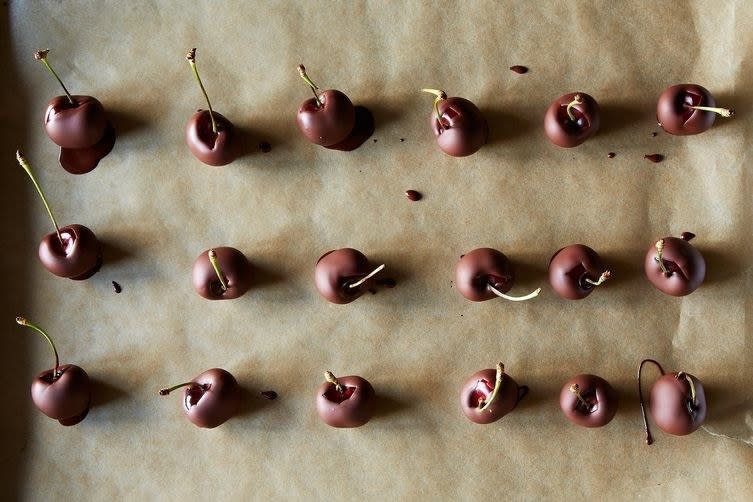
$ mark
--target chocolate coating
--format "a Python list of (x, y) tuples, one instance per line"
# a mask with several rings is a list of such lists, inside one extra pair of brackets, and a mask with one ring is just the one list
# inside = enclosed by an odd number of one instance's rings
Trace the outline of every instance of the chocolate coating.
[(656, 115), (659, 126), (667, 132), (674, 135), (691, 135), (698, 134), (707, 130), (714, 124), (716, 113), (688, 108), (688, 106), (699, 106), (716, 107), (716, 103), (710, 92), (703, 87), (695, 84), (678, 84), (664, 90), (659, 97), (657, 103)]
[(193, 379), (194, 384), (185, 388), (183, 392), (183, 406), (189, 420), (198, 427), (207, 428), (217, 427), (235, 415), (240, 405), (241, 393), (239, 385), (232, 374), (222, 368), (212, 368), (202, 373)]
[[(545, 114), (544, 123), (545, 132), (550, 141), (557, 146), (568, 148), (578, 146), (596, 133), (600, 125), (600, 109), (598, 103), (588, 94), (581, 92), (573, 92), (560, 97), (552, 103)], [(567, 114), (567, 105), (572, 102), (576, 95), (580, 95), (583, 102), (575, 105), (570, 109), (577, 120), (572, 121)]]
[(505, 255), (499, 251), (489, 248), (478, 248), (465, 254), (456, 265), (455, 278), (455, 285), (459, 292), (466, 298), (472, 301), (484, 301), (498, 297), (490, 288), (490, 285), (503, 293), (507, 293), (512, 287), (514, 283), (514, 274), (511, 264)]
[(221, 283), (208, 257), (208, 250), (201, 253), (194, 262), (192, 273), (192, 283), (195, 290), (200, 296), (209, 300), (228, 300), (238, 298), (247, 292), (253, 284), (253, 266), (242, 252), (232, 247), (218, 247), (213, 248), (216, 254), (217, 263), (225, 278), (227, 289), (223, 292)]
[(56, 96), (49, 102), (45, 113), (44, 126), (47, 133), (54, 143), (64, 148), (86, 148), (95, 145), (104, 135), (107, 124), (107, 117), (103, 106), (95, 97), (81, 95), (73, 95), (74, 104), (71, 104), (66, 96)]
[(89, 172), (96, 168), (100, 160), (110, 153), (115, 143), (116, 138), (115, 129), (109, 121), (103, 136), (96, 144), (90, 147), (74, 149), (60, 147), (59, 161), (62, 167), (68, 172), (72, 174), (84, 174)]
[(687, 240), (675, 237), (664, 237), (664, 247), (662, 255), (663, 262), (670, 273), (669, 278), (663, 272), (658, 261), (658, 254), (655, 246), (651, 246), (648, 250), (644, 262), (644, 271), (647, 278), (657, 289), (671, 296), (685, 296), (696, 290), (703, 282), (706, 268), (705, 261), (701, 253), (693, 246)]
[(474, 103), (461, 97), (450, 97), (439, 101), (438, 106), (441, 121), (437, 120), (436, 115), (433, 111), (430, 118), (432, 131), (441, 150), (448, 155), (456, 157), (462, 157), (470, 155), (476, 152), (487, 142), (489, 133), (488, 123), (482, 113)]
[[(560, 408), (568, 419), (575, 424), (586, 427), (600, 427), (609, 423), (617, 413), (618, 407), (618, 395), (607, 381), (595, 375), (587, 374), (582, 374), (574, 377), (564, 384), (560, 393)], [(570, 389), (575, 384), (579, 386), (579, 391), (583, 399), (589, 404), (587, 408)]]
[(304, 101), (297, 112), (296, 121), (299, 128), (305, 137), (312, 143), (324, 146), (331, 146), (343, 142), (349, 136), (355, 125), (355, 109), (349, 98), (339, 90), (325, 90), (317, 95), (323, 106), (318, 106), (313, 98)]
[(238, 156), (238, 148), (234, 126), (227, 118), (213, 110), (213, 114), (217, 129), (216, 135), (212, 130), (211, 117), (208, 110), (199, 110), (191, 116), (186, 126), (186, 142), (192, 154), (199, 160), (207, 165), (216, 166), (228, 165)]
[(552, 287), (562, 298), (574, 300), (586, 298), (596, 287), (589, 283), (584, 279), (589, 279), (593, 281), (598, 281), (602, 273), (607, 270), (597, 253), (591, 248), (582, 244), (573, 244), (565, 247), (557, 251), (550, 260), (549, 267), (549, 280)]
[(373, 269), (365, 255), (359, 251), (351, 248), (342, 248), (325, 253), (317, 262), (314, 277), (316, 289), (327, 300), (336, 304), (346, 304), (352, 302), (369, 289), (372, 279), (368, 280), (360, 286), (353, 288), (347, 287), (370, 273)]
[(686, 379), (677, 372), (665, 374), (657, 380), (651, 388), (649, 399), (649, 407), (651, 415), (657, 426), (667, 433), (674, 435), (687, 435), (699, 428), (705, 421), (707, 410), (707, 406), (704, 389), (700, 381), (692, 375), (686, 374), (694, 383), (696, 398), (694, 403), (691, 399), (690, 386)]
[(375, 123), (373, 115), (369, 109), (363, 106), (355, 106), (355, 124), (352, 130), (345, 139), (335, 144), (325, 147), (330, 149), (342, 151), (353, 151), (362, 145), (374, 133), (375, 127)]
[(371, 419), (375, 411), (376, 399), (375, 391), (369, 382), (360, 376), (336, 377), (342, 387), (344, 388), (343, 392), (338, 392), (334, 384), (326, 382), (318, 387), (316, 395), (316, 404), (317, 412), (322, 420), (328, 425), (338, 428), (349, 428), (362, 426)]
[(58, 420), (64, 425), (73, 425), (80, 422), (88, 412), (91, 399), (91, 387), (88, 375), (81, 367), (69, 364), (58, 367), (60, 376), (53, 378), (53, 368), (45, 371), (36, 376), (32, 383), (31, 390), (31, 397), (36, 407), (43, 413), (49, 417)]
[(460, 395), (461, 408), (466, 417), (473, 422), (479, 424), (488, 424), (496, 421), (512, 411), (523, 396), (521, 391), (526, 387), (519, 387), (513, 378), (506, 374), (503, 375), (502, 386), (496, 398), (487, 409), (482, 411), (478, 403), (480, 399), (486, 400), (492, 394), (496, 380), (496, 369), (485, 369), (475, 373), (468, 378), (463, 385)]
[(86, 279), (98, 271), (102, 263), (102, 255), (101, 246), (94, 233), (83, 225), (74, 224), (59, 228), (63, 241), (62, 245), (55, 232), (45, 235), (40, 243), (38, 251), (40, 261), (49, 271), (55, 275), (76, 280)]

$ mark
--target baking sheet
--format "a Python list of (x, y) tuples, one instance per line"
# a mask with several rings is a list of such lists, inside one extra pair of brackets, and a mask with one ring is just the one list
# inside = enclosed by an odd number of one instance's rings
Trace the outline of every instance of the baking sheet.
[[(634, 380), (638, 362), (648, 356), (702, 378), (709, 400), (708, 430), (750, 441), (753, 437), (751, 316), (750, 159), (753, 8), (745, 2), (478, 2), (300, 2), (10, 2), (2, 5), (3, 104), (0, 121), (3, 159), (3, 317), (7, 323), (2, 365), (6, 411), (3, 415), (2, 491), (6, 498), (245, 499), (250, 498), (371, 499), (488, 498), (743, 498), (753, 487), (751, 447), (701, 431), (680, 439), (655, 431), (656, 445), (644, 446)], [(49, 46), (51, 61), (72, 92), (97, 96), (112, 116), (119, 136), (114, 149), (95, 171), (82, 176), (67, 175), (57, 164), (57, 151), (40, 126), (45, 105), (59, 90), (32, 53)], [(83, 284), (55, 278), (35, 259), (37, 241), (51, 229), (32, 187), (13, 159), (16, 146), (23, 146), (61, 222), (87, 224), (106, 243), (104, 268)], [(301, 62), (321, 88), (338, 88), (373, 111), (377, 126), (373, 139), (349, 154), (307, 144), (295, 127), (295, 111), (310, 92), (295, 70)], [(46, 345), (12, 323), (18, 313), (37, 321), (55, 336), (63, 361), (82, 365), (96, 382), (94, 407), (81, 425), (66, 429), (35, 411), (28, 396), (29, 381), (52, 362)], [(183, 56), (191, 46), (214, 107), (245, 131), (248, 155), (226, 167), (210, 168), (193, 159), (183, 141), (184, 122), (204, 103)], [(157, 389), (190, 378), (215, 365), (231, 371), (245, 389), (243, 413), (214, 431), (199, 430), (183, 418), (178, 396), (159, 398)], [(345, 306), (328, 305), (313, 288), (313, 265), (323, 252), (353, 246), (385, 266), (398, 285)], [(518, 276), (515, 294), (544, 287), (539, 299), (521, 304), (465, 301), (452, 286), (454, 266), (460, 255), (481, 245), (499, 248), (513, 260)], [(456, 160), (439, 152), (428, 128), (431, 100), (422, 87), (437, 87), (474, 101), (489, 118), (491, 141), (474, 156)], [(682, 300), (662, 295), (641, 275), (644, 252), (658, 237), (692, 230), (708, 264), (706, 283)], [(653, 105), (662, 88), (680, 82), (700, 83), (739, 114), (697, 137), (671, 137), (656, 127)], [(263, 271), (264, 282), (235, 302), (207, 302), (191, 291), (191, 263), (201, 251), (220, 244), (239, 248)], [(325, 370), (367, 377), (381, 397), (378, 416), (359, 430), (330, 430), (315, 415), (313, 396)], [(462, 416), (457, 395), (465, 377), (500, 360), (531, 393), (512, 414), (490, 426), (475, 426)], [(546, 263), (558, 248), (580, 241), (598, 250), (615, 274), (607, 285), (582, 302), (561, 301), (546, 283)], [(608, 379), (621, 395), (620, 412), (608, 427), (591, 431), (570, 425), (557, 407), (560, 385), (581, 371)], [(571, 151), (552, 146), (543, 135), (542, 118), (551, 100), (574, 89), (590, 93), (602, 106), (602, 128), (597, 136)], [(419, 203), (404, 198), (407, 188), (425, 194)], [(272, 388), (280, 395), (269, 403), (258, 392)], [(643, 160), (651, 152), (666, 156), (660, 165)], [(515, 63), (531, 69), (522, 76), (506, 69)], [(263, 140), (273, 147), (264, 155), (255, 146)], [(115, 295), (111, 280), (124, 287)]]

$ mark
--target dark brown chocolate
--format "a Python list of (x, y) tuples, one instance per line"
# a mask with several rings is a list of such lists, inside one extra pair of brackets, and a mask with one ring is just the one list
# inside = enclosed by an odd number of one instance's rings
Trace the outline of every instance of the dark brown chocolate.
[(213, 166), (222, 166), (230, 163), (237, 158), (239, 149), (234, 125), (226, 118), (214, 110), (212, 114), (216, 122), (217, 133), (213, 132), (210, 114), (208, 110), (199, 110), (191, 116), (186, 126), (186, 142), (192, 154), (203, 163)]
[(415, 190), (408, 190), (404, 193), (408, 199), (412, 201), (418, 201), (422, 199), (422, 194), (419, 192)]
[(211, 300), (228, 300), (238, 298), (247, 292), (253, 284), (254, 274), (252, 265), (243, 253), (233, 247), (215, 247), (214, 250), (217, 262), (225, 280), (227, 289), (223, 291), (221, 282), (209, 259), (209, 250), (202, 252), (195, 260), (192, 271), (192, 283), (195, 290), (202, 297)]
[(487, 142), (489, 134), (488, 124), (482, 113), (474, 103), (461, 97), (449, 97), (439, 101), (437, 105), (440, 117), (439, 121), (434, 111), (431, 115), (430, 121), (437, 143), (442, 151), (450, 156), (459, 157), (467, 156), (476, 152)]
[(33, 380), (31, 388), (31, 397), (36, 407), (43, 413), (49, 417), (57, 420), (64, 425), (74, 425), (80, 422), (88, 412), (91, 399), (91, 385), (88, 375), (81, 367), (69, 364), (59, 366), (57, 374), (54, 373), (54, 368), (41, 373)]
[(339, 90), (326, 90), (317, 94), (322, 106), (320, 106), (313, 97), (303, 102), (299, 108), (296, 118), (297, 124), (301, 132), (310, 142), (323, 146), (332, 146), (345, 140), (353, 130), (355, 123), (355, 109), (349, 98)]
[(575, 424), (586, 427), (600, 427), (609, 423), (617, 413), (618, 407), (618, 395), (607, 381), (595, 375), (587, 374), (582, 374), (574, 377), (566, 382), (563, 386), (560, 393), (560, 408), (568, 419)]
[(57, 96), (50, 101), (45, 113), (44, 126), (47, 133), (54, 143), (64, 148), (78, 149), (91, 147), (100, 141), (106, 130), (108, 122), (104, 108), (100, 102), (94, 97), (82, 95), (74, 95), (72, 105), (66, 96)]
[(514, 65), (508, 68), (510, 69), (510, 70), (518, 74), (524, 74), (528, 72), (528, 68), (524, 66), (520, 65)]
[(111, 281), (112, 283), (113, 288), (116, 294), (120, 294), (122, 291), (122, 287), (119, 283), (115, 281)]
[(656, 243), (649, 248), (644, 260), (644, 271), (647, 278), (657, 289), (671, 296), (685, 296), (696, 290), (704, 281), (706, 266), (705, 261), (701, 253), (688, 242), (690, 233), (688, 231), (685, 235), (688, 239), (673, 237), (664, 237), (662, 254), (660, 262)]
[(102, 252), (100, 243), (93, 232), (83, 225), (74, 224), (59, 228), (62, 239), (62, 244), (56, 232), (45, 235), (40, 243), (38, 251), (40, 262), (51, 272), (55, 275), (76, 280), (86, 279), (98, 271), (102, 263)]
[[(369, 109), (363, 106), (355, 106), (355, 124), (352, 130), (346, 138), (340, 142), (326, 147), (330, 149), (342, 151), (352, 151), (356, 149), (369, 139), (374, 132), (375, 128), (375, 123), (373, 115)], [(374, 138), (374, 142), (378, 141)]]
[[(561, 96), (551, 104), (545, 115), (544, 122), (545, 133), (551, 142), (558, 146), (568, 148), (578, 146), (596, 133), (600, 126), (600, 107), (593, 97), (583, 92), (573, 92)], [(580, 96), (582, 103), (572, 105), (571, 110), (575, 120), (571, 119), (567, 112), (568, 105), (573, 102), (576, 96)]]
[[(672, 372), (664, 375), (657, 380), (651, 388), (649, 398), (649, 407), (651, 415), (657, 426), (667, 433), (680, 436), (690, 434), (696, 430), (704, 423), (707, 412), (707, 405), (704, 388), (701, 383), (695, 376), (681, 372)], [(695, 394), (695, 400), (692, 399), (692, 393), (688, 378), (692, 380)]]
[(660, 154), (648, 154), (644, 155), (644, 158), (654, 163), (659, 163), (663, 161), (664, 160), (664, 156)]
[(261, 391), (260, 393), (265, 399), (269, 400), (273, 400), (277, 399), (278, 395), (276, 391), (270, 390), (266, 390), (268, 391)]
[(115, 129), (109, 121), (103, 136), (95, 145), (89, 147), (73, 149), (60, 147), (59, 161), (62, 167), (69, 173), (78, 175), (88, 173), (97, 167), (101, 159), (108, 155), (114, 146), (116, 139)]
[(561, 249), (554, 254), (549, 263), (549, 280), (552, 287), (562, 298), (576, 300), (585, 298), (595, 289), (595, 285), (587, 281), (598, 282), (601, 277), (607, 270), (597, 253), (591, 248), (582, 244), (574, 244)]
[(330, 302), (337, 304), (346, 304), (355, 300), (365, 293), (374, 284), (374, 279), (370, 279), (359, 286), (350, 288), (349, 285), (355, 283), (370, 273), (373, 269), (365, 255), (359, 251), (351, 248), (344, 248), (328, 252), (318, 259), (315, 269), (315, 285), (319, 293)]
[(496, 369), (486, 369), (477, 372), (470, 376), (463, 385), (460, 395), (461, 408), (466, 417), (473, 422), (479, 424), (488, 424), (498, 420), (512, 411), (527, 392), (527, 387), (518, 385), (513, 378), (506, 374), (503, 375), (500, 391), (497, 396), (486, 409), (481, 410), (492, 394), (496, 383)]
[(607, 155), (608, 159), (609, 157), (610, 159), (615, 157), (617, 155), (613, 152), (609, 152)]
[(362, 426), (368, 422), (374, 414), (376, 402), (376, 394), (370, 383), (360, 376), (337, 377), (338, 383), (342, 386), (342, 390), (338, 391), (334, 383), (326, 382), (321, 384), (316, 391), (316, 408), (321, 419), (328, 425), (338, 428), (349, 428)]
[(472, 301), (484, 301), (498, 297), (491, 289), (490, 286), (503, 293), (507, 293), (512, 287), (514, 283), (514, 274), (511, 264), (505, 255), (499, 251), (489, 248), (478, 248), (463, 255), (456, 265), (455, 278), (455, 283), (458, 290), (464, 297)]

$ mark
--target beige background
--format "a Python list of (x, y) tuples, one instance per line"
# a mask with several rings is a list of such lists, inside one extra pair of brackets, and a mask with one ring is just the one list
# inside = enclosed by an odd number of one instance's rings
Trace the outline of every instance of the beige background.
[[(753, 448), (700, 432), (680, 439), (655, 431), (656, 445), (644, 446), (635, 386), (637, 364), (652, 355), (670, 370), (686, 370), (701, 378), (708, 392), (710, 430), (753, 439), (751, 188), (753, 9), (749, 2), (538, 2), (447, 4), (379, 2), (11, 2), (2, 6), (2, 106), (0, 110), (3, 240), (2, 454), (2, 499), (238, 499), (253, 498), (370, 499), (491, 498), (742, 499), (753, 490)], [(98, 96), (110, 113), (120, 136), (114, 150), (95, 171), (79, 177), (63, 172), (41, 124), (46, 102), (60, 90), (31, 54), (43, 47), (72, 92)], [(309, 145), (295, 128), (294, 113), (310, 92), (294, 70), (302, 61), (321, 88), (336, 87), (373, 110), (378, 125), (374, 139), (350, 154)], [(107, 244), (104, 268), (81, 284), (54, 277), (35, 258), (38, 240), (50, 230), (46, 214), (13, 156), (16, 144), (24, 147), (61, 222), (86, 224)], [(82, 365), (96, 381), (96, 406), (82, 425), (65, 429), (34, 410), (27, 392), (32, 377), (52, 364), (44, 342), (12, 322), (20, 312), (44, 326), (55, 336), (63, 361)], [(249, 155), (224, 168), (208, 168), (192, 158), (182, 139), (185, 121), (204, 102), (183, 57), (192, 45), (214, 107), (248, 132)], [(353, 246), (387, 267), (399, 286), (342, 307), (326, 303), (313, 288), (313, 264), (324, 251)], [(185, 380), (215, 365), (231, 370), (246, 390), (243, 414), (214, 431), (196, 429), (182, 415), (179, 396), (157, 397), (158, 388)], [(707, 281), (694, 295), (678, 300), (655, 291), (642, 276), (643, 254), (657, 237), (693, 230), (708, 263)], [(472, 99), (490, 119), (491, 143), (470, 158), (452, 159), (438, 151), (428, 127), (432, 96), (417, 92), (426, 85)], [(480, 246), (496, 247), (512, 257), (520, 277), (513, 293), (544, 287), (539, 299), (522, 304), (465, 301), (452, 286), (458, 255)], [(699, 82), (739, 115), (696, 137), (655, 136), (654, 101), (664, 87), (680, 82)], [(265, 282), (238, 301), (208, 303), (191, 291), (190, 265), (201, 250), (216, 245), (235, 245), (264, 270)], [(382, 398), (379, 416), (360, 430), (330, 430), (314, 414), (313, 395), (325, 369), (368, 377)], [(491, 426), (475, 426), (461, 415), (457, 393), (466, 376), (499, 360), (532, 392), (515, 412)], [(582, 302), (561, 301), (546, 283), (546, 264), (555, 249), (580, 241), (597, 249), (614, 269), (614, 280)], [(598, 373), (620, 390), (621, 410), (604, 429), (586, 430), (567, 423), (556, 402), (563, 381), (580, 372)], [(578, 89), (592, 94), (603, 107), (602, 131), (576, 150), (549, 145), (541, 125), (546, 106), (559, 95)], [(411, 204), (402, 193), (411, 187), (424, 193), (424, 200)], [(281, 398), (267, 403), (258, 392), (274, 388)], [(667, 156), (660, 165), (642, 159), (649, 152)], [(525, 76), (507, 70), (513, 63), (531, 68)], [(273, 145), (268, 155), (255, 151), (261, 139)], [(112, 279), (123, 284), (122, 295), (113, 293)]]

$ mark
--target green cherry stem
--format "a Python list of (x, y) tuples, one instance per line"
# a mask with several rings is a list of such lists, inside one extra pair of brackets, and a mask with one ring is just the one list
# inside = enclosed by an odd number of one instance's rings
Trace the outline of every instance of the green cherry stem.
[(654, 259), (659, 263), (659, 264), (662, 271), (666, 276), (671, 274), (664, 264), (662, 255), (665, 243), (664, 239), (660, 239), (660, 240), (656, 242), (655, 247), (656, 248), (658, 257)]
[(497, 398), (502, 387), (503, 380), (504, 376), (504, 366), (502, 362), (498, 362), (496, 368), (496, 374), (495, 385), (492, 393), (486, 401), (478, 404), (483, 404), (479, 411), (484, 411), (488, 409), (491, 414), (492, 409), (489, 409), (491, 405)]
[(359, 280), (355, 282), (348, 285), (349, 288), (355, 288), (361, 285), (385, 268), (385, 264), (382, 264), (379, 266), (367, 275)]
[(180, 388), (190, 386), (197, 385), (199, 385), (192, 381), (188, 381), (190, 382), (185, 382), (174, 386), (172, 387), (166, 388), (159, 390), (159, 395), (164, 396), (170, 394), (171, 392)]
[(331, 384), (334, 385), (337, 392), (343, 392), (344, 390), (343, 386), (342, 386), (334, 375), (331, 371), (325, 371), (324, 376), (326, 381)]
[(28, 162), (21, 152), (17, 149), (16, 156), (17, 160), (21, 167), (26, 171), (42, 200), (48, 214), (55, 228), (57, 235), (62, 247), (65, 247), (59, 227), (43, 192), (36, 179)]
[(299, 64), (297, 68), (298, 72), (301, 77), (310, 87), (314, 95), (317, 106), (321, 108), (322, 104), (316, 91), (319, 89), (313, 81), (308, 76), (306, 72), (305, 66), (303, 64)]
[(699, 106), (695, 106), (685, 105), (689, 108), (702, 111), (706, 111), (716, 113), (720, 115), (725, 118), (729, 118), (735, 116), (735, 110), (723, 108), (715, 107)]
[(206, 100), (209, 110), (210, 117), (212, 125), (212, 130), (214, 134), (217, 134), (217, 127), (213, 112), (212, 106), (207, 93), (200, 77), (198, 71), (196, 67), (195, 60), (196, 48), (192, 48), (186, 55), (186, 59), (190, 65), (196, 80), (197, 81)]
[(208, 252), (208, 258), (220, 282), (223, 291), (227, 291), (227, 284), (223, 273), (217, 260), (216, 252), (212, 248)]
[(62, 81), (47, 60), (47, 56), (49, 52), (49, 49), (42, 50), (36, 51), (34, 55), (35, 59), (42, 62), (50, 73), (54, 76), (59, 83), (63, 89), (71, 105), (76, 105), (71, 95)]
[(435, 95), (434, 103), (433, 103), (436, 119), (440, 126), (442, 125), (441, 120), (441, 115), (439, 111), (438, 105), (440, 101), (448, 98), (445, 92), (441, 90), (425, 88), (420, 91), (425, 92)]
[(585, 282), (594, 286), (599, 286), (602, 284), (611, 277), (611, 271), (607, 270), (601, 274), (598, 280), (594, 281), (587, 277), (585, 278)]
[(41, 334), (47, 341), (51, 347), (54, 353), (55, 359), (55, 366), (53, 372), (53, 379), (59, 378), (59, 358), (57, 350), (55, 345), (51, 338), (45, 330), (23, 317), (19, 316), (16, 319), (17, 324), (31, 328)]
[(568, 116), (571, 121), (575, 122), (578, 120), (573, 113), (572, 110), (574, 106), (583, 103), (582, 97), (578, 94), (576, 94), (571, 102), (567, 106), (566, 111)]
[(585, 408), (587, 411), (590, 407), (588, 403), (582, 396), (580, 392), (580, 388), (578, 384), (573, 384), (569, 389), (569, 391), (575, 395), (579, 401)]
[(529, 300), (534, 298), (538, 296), (542, 288), (538, 288), (532, 292), (527, 295), (520, 297), (515, 297), (504, 294), (492, 285), (488, 284), (489, 287), (494, 294), (504, 299), (511, 301), (519, 302)]

